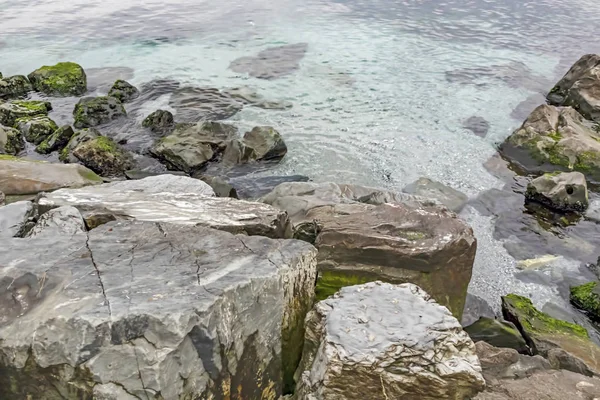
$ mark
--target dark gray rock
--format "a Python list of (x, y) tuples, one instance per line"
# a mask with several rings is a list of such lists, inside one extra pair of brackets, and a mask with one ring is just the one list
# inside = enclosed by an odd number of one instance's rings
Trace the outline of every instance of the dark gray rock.
[(254, 56), (241, 57), (231, 62), (229, 68), (235, 72), (247, 74), (253, 77), (261, 79), (277, 79), (295, 72), (300, 67), (300, 62), (306, 53), (308, 46), (306, 43), (293, 44), (269, 48), (265, 49)]
[(95, 139), (101, 136), (100, 132), (93, 128), (85, 128), (78, 131), (73, 134), (65, 147), (61, 151), (59, 154), (59, 160), (63, 162), (68, 163), (66, 162), (75, 163), (79, 161), (72, 153), (79, 145), (91, 140)]
[(254, 149), (256, 156), (256, 160), (266, 160), (282, 158), (287, 152), (287, 147), (280, 133), (270, 126), (257, 126), (250, 131), (245, 133), (243, 139), (246, 145)]
[(42, 141), (35, 149), (35, 151), (41, 154), (48, 154), (54, 151), (61, 150), (68, 144), (74, 134), (72, 127), (67, 125), (61, 127), (54, 131), (54, 133)]
[(483, 215), (490, 216), (490, 215), (499, 216), (505, 213), (523, 209), (524, 196), (510, 191), (493, 188), (482, 192), (468, 203)]
[(76, 104), (73, 113), (75, 121), (73, 125), (77, 128), (95, 127), (126, 116), (126, 112), (121, 102), (116, 98), (108, 96), (101, 96), (99, 97), (84, 97)]
[(269, 193), (279, 185), (283, 183), (298, 182), (309, 182), (309, 177), (302, 175), (291, 175), (289, 176), (259, 176), (261, 177), (249, 176), (233, 177), (229, 179), (230, 184), (232, 184), (240, 198), (245, 199), (256, 199)]
[(485, 300), (478, 296), (474, 295), (470, 293), (467, 293), (464, 310), (462, 316), (461, 323), (463, 326), (468, 326), (474, 323), (482, 317), (493, 319), (496, 317), (495, 311)]
[(195, 122), (213, 120), (220, 120), (228, 118), (234, 115), (242, 109), (243, 105), (228, 94), (222, 92), (215, 88), (206, 88), (184, 87), (185, 88), (176, 89), (171, 96), (169, 104), (176, 112), (176, 117), (179, 122)]
[(512, 323), (491, 318), (482, 317), (474, 323), (464, 328), (474, 342), (484, 341), (496, 347), (509, 348), (514, 349), (523, 354), (529, 354), (530, 351), (524, 339), (516, 327)]
[(456, 213), (460, 212), (467, 202), (468, 198), (465, 194), (441, 183), (427, 178), (421, 178), (403, 188), (402, 192), (416, 195), (425, 198), (436, 200)]
[(217, 176), (218, 177), (206, 176), (202, 176), (200, 179), (210, 185), (214, 191), (217, 197), (222, 197), (239, 198), (235, 189), (228, 181), (221, 177)]
[(155, 132), (166, 132), (173, 129), (175, 125), (174, 120), (173, 114), (171, 112), (163, 110), (157, 110), (152, 113), (145, 118), (142, 123), (142, 126), (150, 129)]
[(490, 126), (489, 122), (482, 117), (477, 116), (473, 116), (465, 120), (463, 124), (463, 128), (469, 130), (475, 134), (476, 136), (484, 138), (487, 134), (489, 130)]
[(124, 80), (117, 80), (113, 85), (109, 91), (107, 96), (113, 97), (117, 99), (122, 103), (129, 102), (139, 97), (140, 94), (138, 89)]
[(535, 179), (529, 183), (527, 187), (526, 198), (532, 200), (539, 202), (549, 207), (562, 211), (584, 211), (588, 206), (588, 194), (585, 176), (579, 172), (570, 172), (572, 173), (545, 174)]
[(21, 231), (27, 220), (33, 208), (32, 202), (28, 201), (19, 201), (11, 204), (0, 206), (0, 239), (4, 239), (16, 236)]

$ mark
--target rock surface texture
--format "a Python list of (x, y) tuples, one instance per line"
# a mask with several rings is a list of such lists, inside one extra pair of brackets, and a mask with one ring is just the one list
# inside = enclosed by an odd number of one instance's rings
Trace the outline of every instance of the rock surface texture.
[(287, 367), (302, 345), (292, 341), (295, 332), (301, 332), (305, 314), (312, 303), (315, 274), (315, 248), (303, 242), (234, 235), (202, 227), (137, 221), (120, 221), (108, 223), (88, 232), (81, 229), (81, 218), (71, 206), (54, 210), (39, 222), (32, 237), (5, 239), (0, 257), (0, 399), (88, 400), (159, 399), (277, 399), (282, 393)]
[(322, 299), (333, 294), (341, 287), (379, 280), (394, 283), (415, 283), (432, 295), (439, 303), (448, 307), (454, 315), (460, 318), (464, 308), (467, 289), (471, 276), (476, 248), (476, 241), (471, 228), (450, 211), (434, 202), (406, 194), (398, 194), (360, 186), (329, 183), (296, 183), (283, 183), (260, 200), (287, 212), (293, 224), (294, 237), (313, 243), (319, 250), (319, 278), (317, 284), (317, 298)]
[(424, 198), (437, 200), (451, 210), (458, 213), (462, 210), (468, 201), (468, 197), (459, 191), (443, 184), (427, 178), (421, 178), (416, 181), (408, 185), (402, 190), (403, 192), (420, 196)]
[(527, 344), (517, 328), (512, 323), (495, 319), (483, 317), (472, 324), (464, 328), (474, 342), (484, 341), (496, 347), (511, 348), (516, 350), (521, 353), (528, 354), (529, 350)]
[(13, 237), (20, 233), (27, 220), (27, 218), (32, 211), (33, 207), (32, 203), (29, 201), (21, 201), (5, 205), (0, 204), (0, 239), (4, 239)]
[(126, 111), (122, 104), (117, 98), (108, 96), (101, 96), (99, 97), (84, 97), (76, 104), (73, 112), (74, 116), (74, 127), (79, 128), (94, 127), (126, 116)]
[(473, 342), (446, 308), (438, 305), (420, 288), (411, 284), (395, 285), (379, 282), (372, 282), (367, 284), (343, 288), (338, 294), (317, 304), (307, 317), (305, 343), (302, 359), (297, 374), (298, 387), (295, 400), (325, 400), (404, 399), (408, 400), (459, 399), (469, 398), (485, 388), (485, 384)]
[(25, 145), (24, 139), (19, 131), (13, 128), (10, 128), (0, 125), (0, 154), (16, 155), (24, 149)]
[(549, 207), (562, 211), (584, 211), (588, 206), (588, 196), (587, 185), (584, 174), (577, 172), (563, 173), (545, 174), (535, 179), (528, 184), (526, 195), (528, 199), (537, 201)]
[(87, 90), (87, 78), (83, 69), (80, 65), (70, 62), (62, 62), (52, 66), (44, 66), (30, 73), (28, 77), (32, 84), (34, 89), (47, 95), (56, 96), (82, 96)]
[(0, 99), (19, 97), (23, 96), (33, 89), (31, 84), (26, 77), (21, 75), (6, 77), (0, 77)]

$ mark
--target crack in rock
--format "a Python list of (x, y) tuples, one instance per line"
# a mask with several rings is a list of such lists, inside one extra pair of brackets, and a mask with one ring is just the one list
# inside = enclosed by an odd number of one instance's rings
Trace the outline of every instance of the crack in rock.
[(96, 271), (99, 281), (104, 299), (108, 309), (109, 315), (112, 319), (112, 311), (110, 302), (106, 294), (106, 293), (103, 281), (102, 282), (101, 274), (100, 270), (97, 265), (94, 258), (93, 253), (89, 245), (89, 234), (87, 234), (86, 237), (86, 247), (89, 253), (91, 260), (92, 263)]

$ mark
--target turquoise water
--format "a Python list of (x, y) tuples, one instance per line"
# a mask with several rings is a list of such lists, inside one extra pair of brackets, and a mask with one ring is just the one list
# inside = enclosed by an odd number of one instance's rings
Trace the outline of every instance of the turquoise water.
[[(423, 175), (450, 185), (473, 197), (482, 191), (504, 185), (482, 166), (495, 152), (495, 144), (506, 138), (573, 62), (583, 54), (599, 51), (597, 33), (600, 29), (600, 10), (594, 0), (546, 1), (495, 0), (457, 1), (447, 0), (363, 1), (287, 0), (277, 1), (107, 0), (102, 2), (45, 0), (0, 1), (0, 71), (6, 75), (26, 74), (42, 65), (68, 60), (80, 63), (86, 69), (122, 66), (131, 71), (130, 83), (138, 85), (156, 78), (171, 78), (186, 84), (221, 88), (247, 85), (257, 89), (264, 97), (292, 102), (292, 109), (281, 111), (246, 108), (231, 119), (243, 128), (261, 124), (274, 125), (284, 136), (289, 148), (288, 156), (269, 174), (304, 174), (318, 181), (337, 180), (397, 190)], [(471, 290), (497, 306), (499, 295), (513, 290), (531, 296), (540, 306), (549, 300), (568, 309), (565, 296), (555, 284), (526, 281), (515, 277), (515, 261), (493, 235), (494, 221), (469, 207), (462, 214), (473, 226), (480, 243)], [(262, 80), (231, 71), (227, 66), (236, 58), (253, 55), (269, 47), (298, 43), (308, 43), (307, 53), (294, 73), (275, 80)], [(484, 139), (463, 128), (463, 121), (472, 116), (484, 117), (491, 127)], [(554, 275), (577, 270), (582, 260), (567, 257), (546, 274)], [(159, 107), (168, 109), (168, 95), (146, 104), (137, 119)]]

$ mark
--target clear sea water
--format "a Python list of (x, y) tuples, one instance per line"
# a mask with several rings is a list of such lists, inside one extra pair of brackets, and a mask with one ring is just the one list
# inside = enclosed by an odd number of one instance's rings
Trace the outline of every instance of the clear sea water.
[[(543, 96), (581, 54), (600, 51), (600, 9), (596, 0), (336, 0), (158, 0), (71, 0), (0, 0), (0, 71), (5, 75), (26, 74), (42, 65), (68, 60), (79, 63), (86, 69), (105, 67), (128, 67), (134, 72), (130, 82), (137, 85), (156, 78), (171, 78), (186, 84), (221, 88), (248, 85), (269, 98), (291, 101), (294, 107), (285, 111), (246, 108), (231, 119), (240, 126), (273, 125), (284, 135), (289, 148), (288, 156), (270, 174), (304, 174), (316, 181), (335, 180), (399, 190), (422, 175), (439, 180), (473, 197), (483, 191), (505, 185), (482, 166), (496, 152), (495, 144), (506, 138), (535, 106), (543, 102)], [(473, 227), (480, 243), (470, 290), (498, 308), (500, 294), (515, 292), (531, 296), (540, 307), (549, 301), (572, 313), (560, 283), (562, 275), (578, 275), (583, 260), (565, 256), (556, 265), (539, 271), (540, 278), (524, 279), (516, 274), (515, 260), (494, 235), (495, 217), (483, 216), (469, 206), (461, 214)], [(297, 72), (275, 80), (261, 80), (228, 70), (229, 63), (239, 57), (253, 55), (269, 47), (304, 42), (309, 46)], [(463, 128), (463, 121), (472, 116), (483, 117), (491, 126), (484, 139)], [(147, 107), (150, 111), (167, 102), (159, 100)]]

